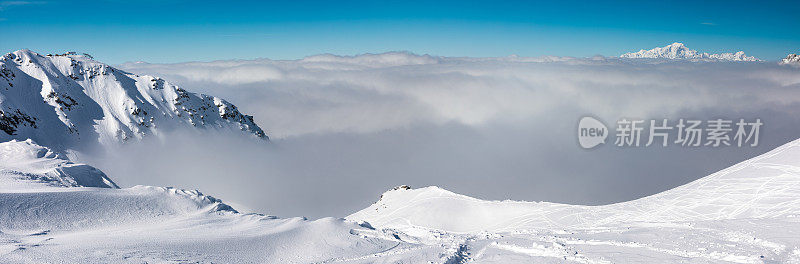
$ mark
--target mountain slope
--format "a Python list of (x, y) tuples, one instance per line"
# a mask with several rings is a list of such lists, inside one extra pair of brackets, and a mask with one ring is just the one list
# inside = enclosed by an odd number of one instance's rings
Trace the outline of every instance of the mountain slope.
[(630, 58), (635, 59), (639, 58), (660, 59), (675, 59), (698, 60), (709, 60), (732, 61), (761, 61), (753, 56), (746, 56), (742, 50), (735, 53), (728, 53), (712, 54), (704, 53), (689, 49), (682, 43), (676, 42), (664, 47), (659, 47), (649, 50), (645, 50), (643, 49), (637, 52), (626, 53), (620, 56), (623, 58)]
[(0, 141), (32, 139), (42, 145), (58, 149), (81, 147), (88, 143), (112, 144), (140, 138), (167, 130), (184, 127), (231, 129), (239, 130), (267, 140), (266, 134), (254, 122), (252, 117), (240, 113), (235, 106), (220, 98), (188, 92), (157, 77), (141, 76), (119, 70), (94, 60), (89, 56), (72, 53), (44, 56), (28, 50), (21, 50), (4, 55), (0, 60), (0, 131)]
[(255, 214), (241, 214), (218, 199), (198, 192), (170, 188), (139, 186), (126, 189), (82, 187), (67, 180), (102, 175), (87, 169), (63, 176), (59, 181), (40, 181), (36, 175), (45, 174), (73, 165), (48, 150), (29, 141), (15, 141), (0, 144), (0, 172), (14, 171), (23, 173), (0, 174), (0, 182), (15, 181), (27, 183), (13, 188), (0, 188), (0, 262), (5, 263), (188, 263), (564, 263), (796, 263), (800, 260), (800, 225), (798, 195), (800, 144), (798, 140), (758, 157), (667, 192), (629, 202), (603, 206), (581, 206), (547, 203), (482, 201), (434, 187), (413, 190), (404, 186), (385, 193), (379, 202), (345, 219), (327, 218), (311, 221), (301, 218), (279, 218)]
[[(440, 261), (443, 249), (423, 247), (398, 240), (394, 236), (341, 219), (328, 218), (312, 221), (297, 217), (284, 219), (256, 214), (241, 214), (220, 200), (199, 192), (168, 187), (137, 186), (119, 189), (100, 171), (85, 165), (71, 163), (57, 154), (28, 140), (0, 143), (0, 263), (254, 263), (369, 262), (395, 258), (415, 262)], [(409, 251), (414, 254), (392, 257)], [(85, 188), (101, 181), (107, 183)]]
[(500, 231), (539, 228), (572, 228), (617, 225), (633, 222), (658, 222), (699, 221), (756, 218), (778, 218), (800, 215), (800, 140), (796, 140), (760, 156), (671, 190), (632, 201), (602, 206), (581, 206), (542, 202), (486, 201), (457, 194), (435, 187), (417, 189), (397, 188), (383, 194), (380, 200), (369, 207), (346, 217), (355, 221), (366, 221), (377, 227), (398, 228), (413, 226), (431, 228), (454, 232)]
[(677, 188), (633, 201), (601, 206), (582, 206), (539, 202), (487, 201), (453, 193), (437, 187), (414, 189), (403, 186), (384, 193), (378, 202), (345, 218), (352, 221), (366, 221), (376, 228), (394, 232), (402, 239), (429, 245), (446, 245), (458, 249), (449, 260), (453, 263), (800, 263), (800, 158), (800, 140), (796, 140), (767, 153)]
[(14, 140), (0, 143), (0, 191), (9, 191), (13, 190), (22, 191), (36, 190), (51, 187), (87, 187), (118, 188), (116, 184), (98, 169), (84, 164), (76, 164), (71, 162), (65, 157), (45, 147), (37, 145), (30, 140), (22, 141)]

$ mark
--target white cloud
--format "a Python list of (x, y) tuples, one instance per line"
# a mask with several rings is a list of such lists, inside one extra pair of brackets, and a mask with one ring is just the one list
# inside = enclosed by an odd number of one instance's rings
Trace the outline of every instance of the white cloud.
[[(146, 142), (143, 147), (129, 146), (94, 162), (122, 185), (145, 184), (196, 188), (266, 213), (282, 215), (343, 216), (371, 204), (383, 190), (402, 183), (414, 186), (438, 185), (457, 192), (488, 199), (507, 199), (594, 204), (628, 200), (669, 189), (800, 137), (800, 71), (795, 67), (763, 62), (733, 63), (727, 62), (639, 61), (597, 57), (588, 59), (553, 57), (452, 58), (395, 53), (347, 57), (326, 55), (291, 61), (260, 60), (170, 64), (123, 64), (128, 71), (161, 76), (190, 90), (217, 95), (237, 104), (243, 112), (254, 115), (258, 123), (267, 130), (275, 141), (267, 147), (228, 137), (179, 135), (164, 143)], [(764, 125), (759, 148), (688, 149), (682, 148), (621, 149), (607, 144), (587, 152), (578, 146), (575, 130), (578, 120), (587, 113), (597, 117), (611, 127), (618, 118), (762, 118)], [(160, 153), (153, 153), (147, 144), (162, 144)]]
[(260, 60), (173, 64), (123, 64), (126, 70), (163, 76), (190, 89), (197, 89), (227, 98), (255, 116), (257, 121), (270, 129), (275, 138), (313, 133), (342, 132), (371, 132), (401, 127), (417, 122), (447, 123), (454, 122), (470, 125), (479, 125), (496, 119), (509, 120), (524, 120), (536, 115), (556, 111), (566, 103), (603, 116), (635, 115), (642, 116), (653, 113), (670, 114), (681, 110), (705, 108), (720, 104), (724, 100), (747, 96), (749, 101), (738, 102), (737, 108), (756, 107), (773, 102), (790, 103), (799, 100), (787, 86), (795, 85), (800, 77), (794, 69), (766, 63), (720, 64), (684, 62), (635, 62), (606, 58), (583, 59), (550, 57), (540, 58), (505, 57), (501, 58), (450, 58), (404, 53), (387, 53), (347, 57), (330, 55), (314, 56), (294, 61)]

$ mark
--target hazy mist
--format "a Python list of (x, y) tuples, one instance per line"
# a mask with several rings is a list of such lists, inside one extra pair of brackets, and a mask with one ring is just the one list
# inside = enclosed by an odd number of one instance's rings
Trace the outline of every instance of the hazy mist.
[[(177, 131), (86, 158), (122, 186), (142, 184), (197, 189), (252, 211), (282, 216), (343, 216), (370, 205), (385, 190), (403, 183), (415, 187), (434, 185), (478, 198), (560, 202), (582, 204), (603, 204), (635, 199), (681, 185), (800, 137), (800, 121), (797, 101), (800, 96), (800, 71), (774, 62), (753, 63), (628, 61), (611, 58), (447, 58), (396, 53), (349, 57), (322, 55), (295, 61), (258, 60), (171, 64), (125, 64), (120, 67), (131, 72), (157, 75), (188, 90), (217, 95), (237, 105), (243, 113), (254, 115), (257, 123), (269, 133), (273, 142), (267, 143), (225, 132), (199, 132)], [(612, 129), (620, 118), (717, 119), (761, 118), (763, 123), (759, 147), (692, 148), (679, 146), (626, 148), (613, 146), (613, 134), (603, 146), (588, 151), (577, 145), (576, 122), (584, 115), (596, 116)]]

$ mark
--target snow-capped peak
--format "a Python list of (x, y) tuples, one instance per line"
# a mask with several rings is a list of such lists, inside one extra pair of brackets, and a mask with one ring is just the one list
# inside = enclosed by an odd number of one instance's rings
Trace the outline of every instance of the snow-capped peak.
[(760, 59), (751, 56), (747, 56), (742, 50), (734, 53), (728, 53), (712, 54), (701, 52), (687, 48), (683, 43), (676, 42), (663, 47), (658, 47), (648, 50), (643, 49), (637, 52), (627, 53), (619, 56), (623, 58), (638, 58), (661, 59), (676, 59), (699, 60), (709, 60), (732, 61), (760, 61)]
[(796, 54), (788, 54), (786, 58), (782, 59), (781, 63), (786, 64), (800, 64), (800, 55)]
[(218, 97), (189, 92), (158, 77), (128, 73), (94, 60), (90, 55), (73, 52), (43, 55), (24, 49), (4, 55), (0, 60), (0, 130), (0, 142), (14, 139), (23, 140), (30, 138), (45, 146), (58, 149), (84, 146), (88, 143), (99, 143), (107, 144), (142, 138), (151, 134), (157, 134), (166, 130), (183, 127), (215, 129), (235, 129), (267, 140), (266, 135), (250, 116), (240, 113), (234, 105)]

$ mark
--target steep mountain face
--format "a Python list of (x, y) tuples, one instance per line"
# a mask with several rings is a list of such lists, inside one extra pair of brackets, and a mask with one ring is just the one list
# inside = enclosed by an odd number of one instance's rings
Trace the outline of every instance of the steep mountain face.
[(782, 59), (781, 63), (782, 62), (784, 64), (800, 64), (800, 55), (796, 54), (788, 54), (786, 58)]
[(241, 113), (234, 105), (220, 98), (188, 92), (157, 77), (143, 76), (125, 72), (93, 60), (90, 56), (71, 53), (44, 56), (28, 50), (21, 50), (4, 55), (0, 60), (0, 141), (32, 139), (42, 145), (57, 149), (82, 147), (88, 143), (115, 144), (182, 127), (190, 127), (212, 129), (236, 129), (263, 139), (268, 139), (263, 130), (255, 124), (252, 117)]
[(751, 56), (746, 56), (742, 50), (735, 53), (725, 53), (715, 54), (703, 53), (688, 48), (682, 43), (677, 42), (663, 47), (659, 47), (649, 50), (645, 50), (643, 49), (637, 52), (627, 53), (619, 56), (623, 58), (639, 58), (662, 59), (676, 59), (699, 60), (709, 60), (732, 61), (759, 61), (761, 60)]
[(30, 140), (22, 141), (13, 140), (0, 143), (0, 192), (7, 191), (27, 191), (57, 187), (85, 187), (118, 188), (118, 186), (101, 171), (88, 165), (73, 163), (67, 158), (45, 147), (39, 146)]

